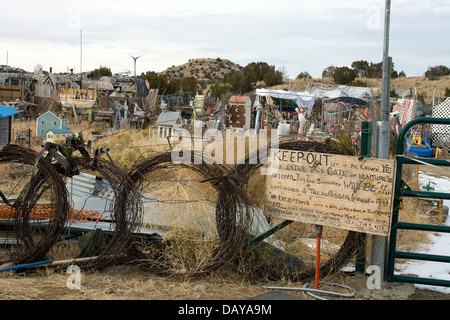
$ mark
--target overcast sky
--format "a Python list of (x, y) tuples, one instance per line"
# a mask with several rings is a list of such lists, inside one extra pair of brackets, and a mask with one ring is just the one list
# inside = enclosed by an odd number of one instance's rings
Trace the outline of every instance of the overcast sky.
[[(114, 1), (98, 0), (84, 1), (17, 0), (1, 2), (2, 20), (0, 35), (0, 64), (6, 64), (8, 55), (9, 65), (31, 71), (40, 63), (47, 71), (51, 66), (54, 72), (64, 72), (68, 69), (88, 71), (103, 66), (110, 67), (113, 73), (135, 70), (131, 56), (141, 56), (137, 61), (137, 74), (147, 71), (162, 71), (173, 65), (180, 65), (194, 58), (219, 58), (228, 59), (243, 66), (251, 62), (265, 62), (279, 69), (284, 68), (290, 78), (295, 78), (300, 72), (307, 71), (314, 77), (320, 77), (323, 70), (328, 66), (350, 66), (353, 61), (364, 60), (376, 63), (382, 61), (385, 5), (385, 0), (320, 0), (314, 1), (292, 0), (235, 0), (217, 1), (195, 0), (170, 0)], [(442, 64), (450, 67), (450, 0), (392, 0), (391, 11), (390, 44), (389, 52), (397, 71), (403, 71), (409, 76), (422, 76), (428, 67)]]

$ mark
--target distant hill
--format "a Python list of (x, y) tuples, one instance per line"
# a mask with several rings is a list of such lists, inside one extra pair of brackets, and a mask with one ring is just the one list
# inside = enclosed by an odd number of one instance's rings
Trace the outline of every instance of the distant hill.
[(224, 75), (231, 71), (243, 69), (237, 64), (230, 61), (230, 60), (218, 58), (215, 59), (211, 58), (198, 58), (196, 59), (191, 59), (186, 63), (179, 66), (173, 66), (159, 73), (166, 76), (170, 79), (180, 79), (188, 77), (193, 77), (199, 81), (206, 80), (204, 81), (213, 80), (219, 81), (223, 80)]

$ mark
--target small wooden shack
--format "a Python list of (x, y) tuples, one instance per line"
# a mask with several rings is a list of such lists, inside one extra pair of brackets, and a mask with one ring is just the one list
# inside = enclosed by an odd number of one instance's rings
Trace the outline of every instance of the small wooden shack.
[(11, 133), (12, 119), (14, 115), (20, 113), (17, 110), (8, 106), (0, 106), (0, 145), (2, 145), (9, 144), (11, 140)]

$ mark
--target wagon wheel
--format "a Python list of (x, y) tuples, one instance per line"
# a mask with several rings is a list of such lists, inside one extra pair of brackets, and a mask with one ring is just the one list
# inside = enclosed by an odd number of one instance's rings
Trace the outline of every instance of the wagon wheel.
[(49, 160), (33, 150), (15, 145), (5, 145), (0, 152), (1, 179), (0, 194), (1, 198), (0, 211), (0, 224), (2, 232), (0, 243), (2, 247), (0, 261), (7, 261), (16, 264), (35, 262), (43, 260), (48, 252), (57, 241), (65, 224), (69, 207), (66, 190), (62, 179)]
[[(323, 236), (326, 242), (326, 237), (330, 237), (330, 243), (334, 243), (329, 249), (329, 253), (324, 261), (320, 265), (320, 276), (324, 277), (328, 275), (341, 270), (355, 254), (357, 250), (363, 246), (365, 242), (365, 234), (353, 231), (337, 230), (337, 234), (331, 229), (327, 236), (325, 233), (329, 228), (324, 228)], [(259, 266), (256, 272), (263, 276), (274, 280), (285, 279), (293, 281), (300, 281), (309, 280), (314, 277), (315, 273), (314, 257), (314, 252), (312, 249), (309, 253), (311, 264), (302, 260), (306, 257), (302, 257), (300, 263), (295, 258), (289, 266), (289, 262), (284, 265), (279, 264), (271, 265), (271, 263)], [(250, 181), (241, 187), (249, 194), (251, 200), (261, 205), (263, 201), (262, 197), (264, 193), (252, 194), (249, 189), (249, 185), (253, 183), (257, 184), (260, 191), (260, 186), (265, 184), (265, 179), (256, 172), (264, 165), (261, 162), (257, 164), (250, 164), (249, 159), (255, 158), (255, 155), (249, 154), (242, 163), (235, 166), (232, 171), (247, 177)], [(294, 142), (284, 142), (279, 144), (278, 148), (283, 149), (316, 152), (343, 155), (352, 155), (352, 151), (335, 146), (328, 142), (322, 143), (303, 141), (296, 141)], [(291, 234), (301, 230), (305, 236), (314, 239), (314, 226), (297, 222), (286, 222)], [(246, 250), (243, 255), (244, 259), (249, 259), (252, 263), (257, 259), (262, 260), (255, 249), (256, 244), (247, 247), (251, 250)], [(303, 237), (297, 234), (296, 239)], [(254, 183), (253, 179), (260, 179)], [(272, 217), (266, 217), (270, 220)], [(336, 247), (336, 238), (338, 242)]]

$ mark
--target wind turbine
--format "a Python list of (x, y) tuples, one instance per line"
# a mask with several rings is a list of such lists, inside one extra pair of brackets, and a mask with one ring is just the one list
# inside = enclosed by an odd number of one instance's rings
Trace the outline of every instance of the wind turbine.
[(130, 55), (133, 59), (134, 61), (134, 77), (136, 77), (136, 60), (142, 56), (134, 57)]

